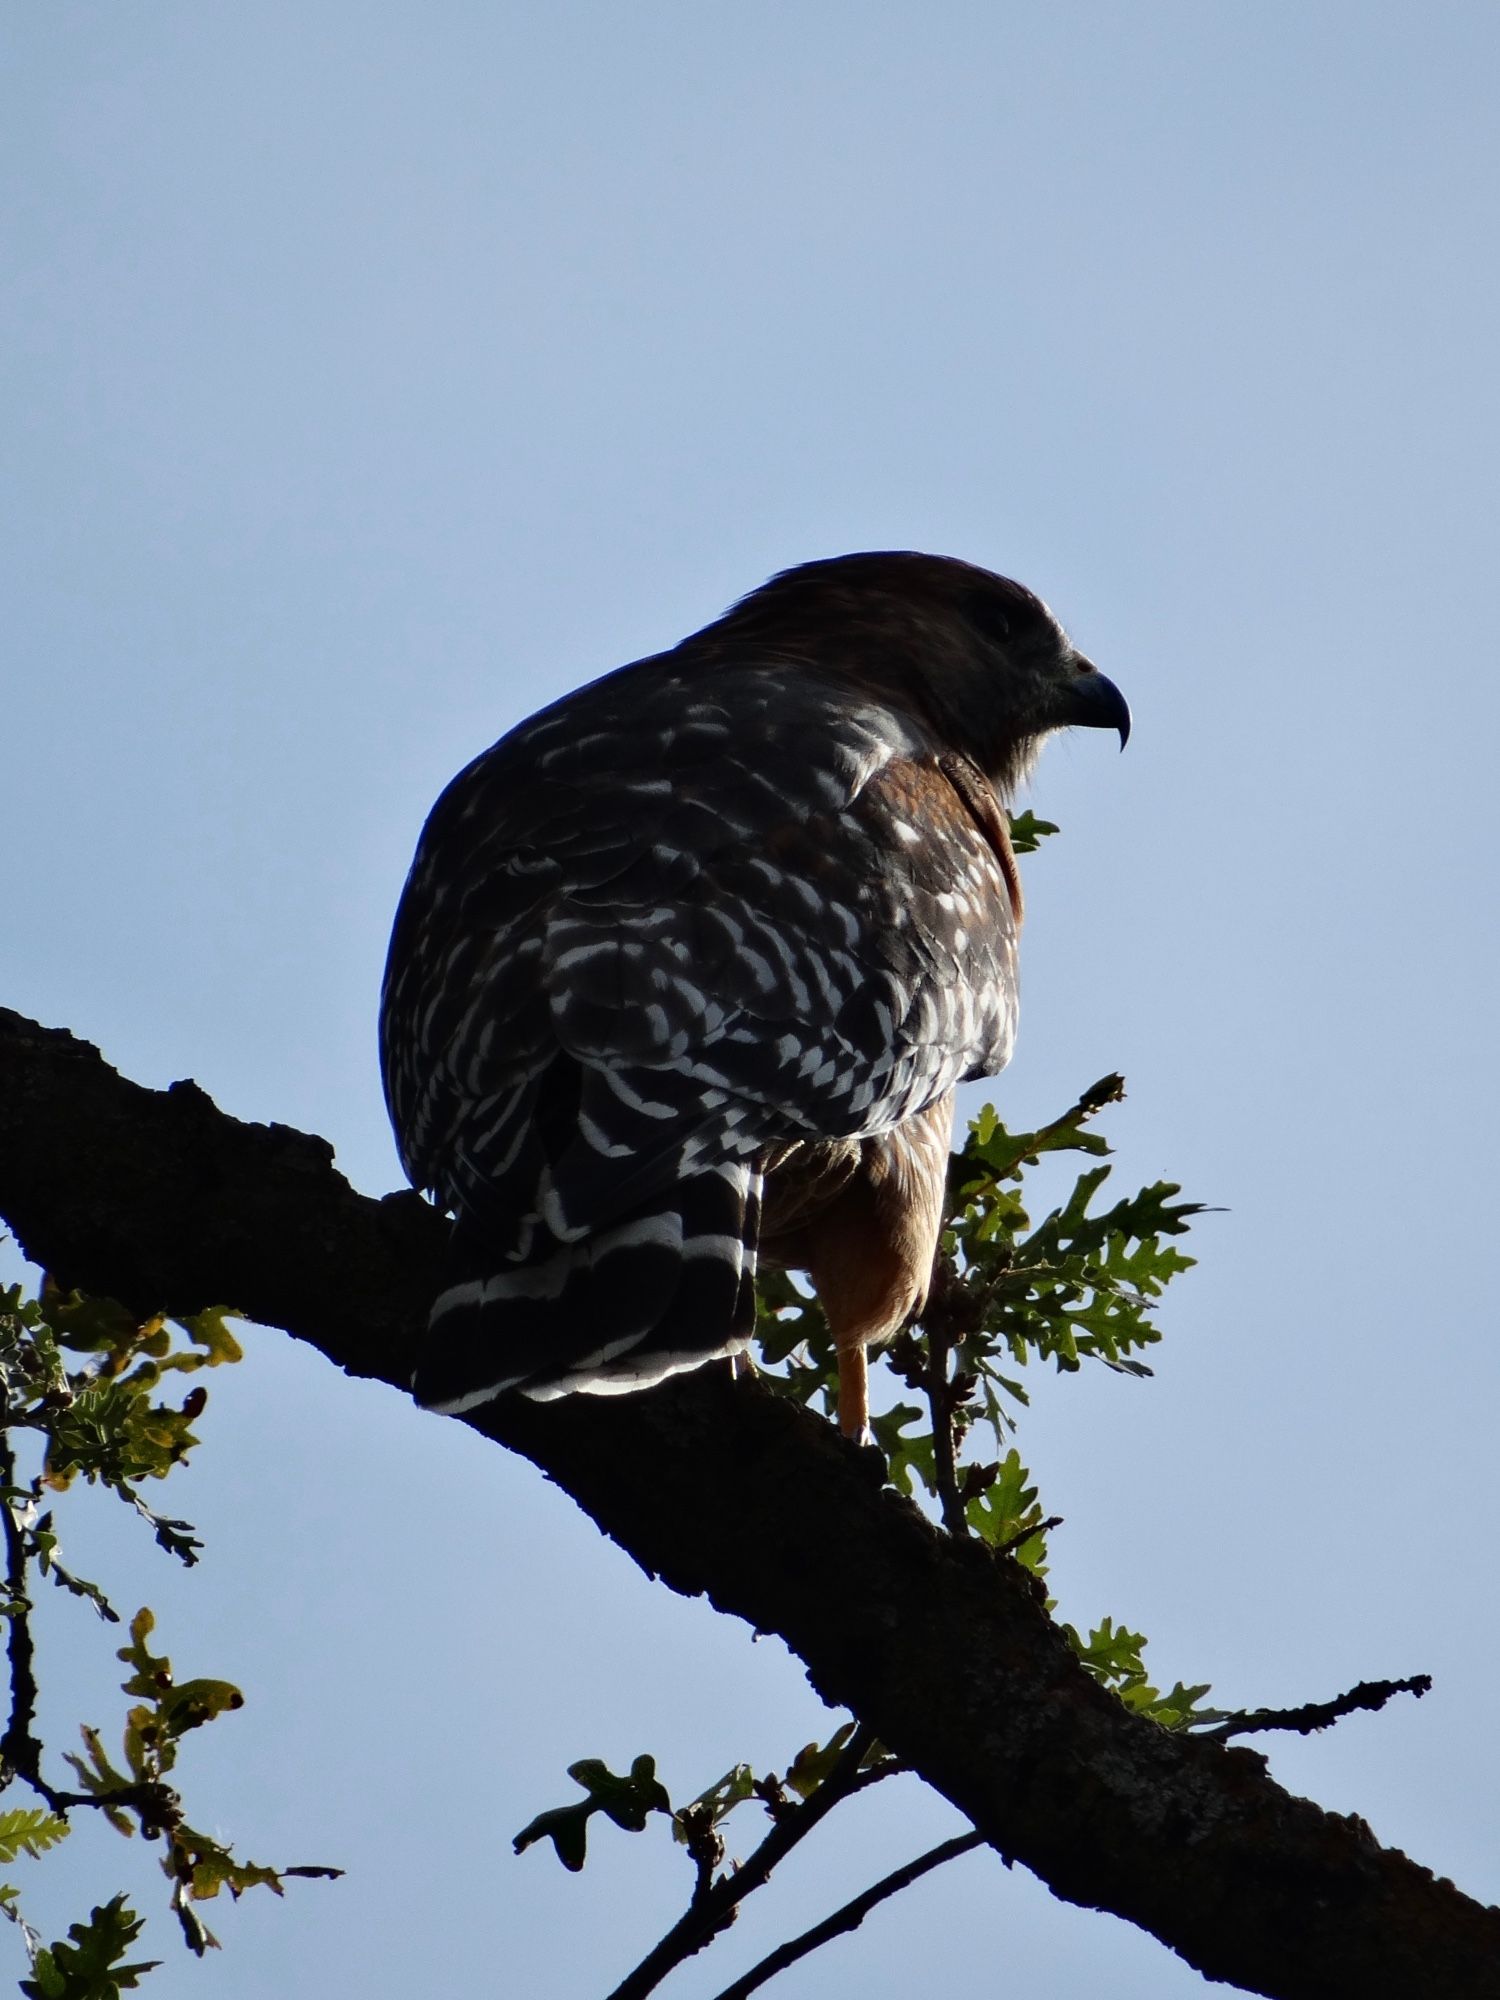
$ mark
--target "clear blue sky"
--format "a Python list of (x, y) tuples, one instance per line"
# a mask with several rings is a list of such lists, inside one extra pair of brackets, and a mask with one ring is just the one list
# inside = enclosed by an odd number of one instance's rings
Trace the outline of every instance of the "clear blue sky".
[[(1278, 1775), (1488, 1899), (1500, 1894), (1491, 1664), (1497, 1651), (1494, 942), (1498, 14), (1489, 4), (861, 4), (264, 5), (12, 4), (0, 20), (6, 673), (0, 1000), (85, 1035), (143, 1082), (193, 1075), (230, 1112), (324, 1132), (356, 1186), (381, 1193), (399, 1180), (378, 1091), (372, 1027), (388, 922), (425, 808), (459, 764), (546, 698), (697, 626), (777, 566), (861, 546), (928, 547), (1010, 571), (1044, 593), (1136, 708), (1128, 756), (1089, 735), (1048, 750), (1033, 800), (1065, 833), (1030, 864), (1021, 1047), (997, 1094), (1010, 1123), (1043, 1119), (1112, 1067), (1132, 1092), (1110, 1125), (1125, 1178), (1171, 1177), (1211, 1203), (1153, 1381), (1043, 1380), (1022, 1439), (1051, 1512), (1061, 1615), (1144, 1627), (1156, 1667), (1246, 1706), (1327, 1696), (1364, 1677), (1433, 1672), (1434, 1694), (1273, 1752)], [(206, 1530), (209, 1561), (181, 1579), (102, 1504), (78, 1506), (70, 1554), (155, 1606), (181, 1667), (241, 1681), (249, 1705), (188, 1746), (187, 1797), (253, 1857), (345, 1864), (348, 1878), (219, 1912), (226, 1951), (200, 1969), (153, 1916), (157, 2000), (350, 1990), (389, 2000), (432, 1986), (569, 2000), (606, 1990), (677, 1911), (689, 1871), (664, 1845), (605, 1831), (581, 1880), (508, 1837), (568, 1792), (567, 1762), (654, 1750), (684, 1796), (741, 1756), (772, 1766), (831, 1725), (783, 1649), (649, 1584), (529, 1468), (266, 1333), (212, 1399), (204, 1457), (171, 1504)], [(1166, 2000), (1203, 1984), (1151, 1940), (973, 1856), (775, 1988), (780, 1997), (963, 1990)], [(915, 1786), (873, 1794), (678, 1987), (687, 2000), (956, 1824)], [(34, 1873), (37, 1914), (62, 1924), (127, 1880), (155, 1913), (162, 1882), (107, 1831)], [(110, 1643), (71, 1603), (49, 1608), (59, 1727), (117, 1716)]]

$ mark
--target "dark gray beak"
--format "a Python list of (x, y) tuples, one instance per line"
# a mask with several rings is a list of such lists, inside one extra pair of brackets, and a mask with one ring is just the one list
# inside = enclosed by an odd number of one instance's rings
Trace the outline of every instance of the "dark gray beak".
[(1122, 751), (1129, 740), (1131, 717), (1127, 702), (1115, 684), (1095, 668), (1090, 661), (1079, 655), (1074, 675), (1068, 686), (1065, 726), (1111, 728), (1118, 731)]

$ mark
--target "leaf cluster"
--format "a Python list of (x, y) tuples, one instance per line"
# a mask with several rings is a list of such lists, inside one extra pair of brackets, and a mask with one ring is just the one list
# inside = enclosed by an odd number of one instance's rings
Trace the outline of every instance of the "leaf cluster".
[(31, 1978), (20, 1981), (20, 1991), (30, 2000), (115, 2000), (123, 1991), (137, 1989), (141, 1976), (154, 1968), (160, 1961), (123, 1961), (144, 1926), (118, 1895), (105, 1905), (95, 1907), (87, 1922), (75, 1922), (69, 1928), (69, 1941), (42, 1947), (35, 1953)]
[[(568, 1766), (568, 1775), (585, 1790), (585, 1799), (539, 1813), (513, 1840), (517, 1855), (540, 1840), (551, 1840), (559, 1860), (573, 1873), (585, 1866), (587, 1825), (596, 1812), (628, 1832), (643, 1831), (654, 1814), (670, 1821), (673, 1838), (702, 1869), (716, 1867), (724, 1858), (723, 1825), (743, 1803), (758, 1801), (773, 1821), (783, 1819), (800, 1803), (807, 1803), (828, 1780), (856, 1732), (854, 1722), (842, 1724), (825, 1743), (806, 1743), (787, 1764), (784, 1774), (758, 1774), (749, 1763), (738, 1763), (680, 1807), (674, 1807), (651, 1755), (636, 1756), (627, 1775), (614, 1774), (600, 1759), (585, 1759)], [(897, 1763), (877, 1742), (861, 1755), (858, 1766), (860, 1786), (895, 1772)]]
[(1181, 1729), (1220, 1721), (1220, 1712), (1199, 1706), (1210, 1691), (1209, 1684), (1188, 1686), (1178, 1682), (1165, 1695), (1151, 1684), (1143, 1658), (1146, 1641), (1143, 1634), (1132, 1632), (1107, 1617), (1084, 1638), (1069, 1624), (1062, 1628), (1084, 1667), (1119, 1696), (1126, 1706), (1168, 1728)]
[[(1023, 1375), (1038, 1364), (1069, 1375), (1092, 1363), (1138, 1379), (1152, 1372), (1143, 1357), (1161, 1338), (1155, 1309), (1167, 1285), (1196, 1261), (1177, 1246), (1203, 1205), (1180, 1200), (1181, 1187), (1162, 1180), (1106, 1204), (1109, 1145), (1091, 1123), (1124, 1095), (1123, 1079), (1111, 1074), (1092, 1086), (1057, 1118), (1033, 1131), (1011, 1132), (988, 1105), (970, 1123), (965, 1145), (950, 1164), (947, 1215), (927, 1303), (885, 1352), (898, 1378), (922, 1400), (901, 1399), (871, 1418), (891, 1483), (904, 1493), (938, 1502), (945, 1524), (1006, 1551), (1039, 1577), (1046, 1575), (1046, 1515), (1036, 1486), (1012, 1439), (1029, 1394)], [(801, 1402), (836, 1408), (837, 1363), (832, 1339), (819, 1304), (794, 1277), (771, 1271), (762, 1286), (758, 1331), (770, 1386)], [(1112, 1664), (1076, 1642), (1085, 1665), (1126, 1700), (1170, 1728), (1210, 1718), (1195, 1707), (1205, 1689), (1157, 1693), (1142, 1670)], [(1034, 1222), (1027, 1176), (1047, 1160), (1083, 1159), (1063, 1199)]]
[[(127, 1670), (121, 1689), (128, 1701), (117, 1760), (94, 1725), (81, 1726), (82, 1753), (64, 1753), (78, 1789), (64, 1792), (46, 1778), (34, 1721), (38, 1692), (32, 1622), (37, 1579), (47, 1580), (87, 1603), (107, 1623), (123, 1622), (103, 1587), (64, 1566), (55, 1506), (76, 1487), (97, 1487), (119, 1498), (147, 1523), (158, 1545), (190, 1567), (203, 1547), (188, 1521), (153, 1511), (139, 1489), (172, 1473), (199, 1442), (194, 1427), (208, 1402), (201, 1382), (172, 1397), (179, 1378), (241, 1359), (241, 1350), (222, 1308), (182, 1320), (138, 1319), (114, 1301), (66, 1292), (47, 1279), (34, 1300), (15, 1287), (0, 1293), (0, 1510), (7, 1556), (1, 1613), (8, 1622), (9, 1716), (0, 1745), (0, 1792), (19, 1779), (42, 1798), (43, 1807), (0, 1812), (0, 1866), (42, 1855), (68, 1835), (72, 1811), (95, 1808), (121, 1833), (159, 1843), (173, 1907), (189, 1947), (198, 1954), (217, 1944), (196, 1907), (226, 1889), (234, 1896), (261, 1885), (280, 1895), (286, 1875), (338, 1873), (329, 1869), (276, 1869), (237, 1860), (228, 1846), (191, 1826), (171, 1780), (184, 1736), (243, 1705), (241, 1691), (227, 1680), (177, 1676), (168, 1657), (151, 1649), (155, 1617), (144, 1607), (132, 1619), (118, 1656)], [(102, 2000), (134, 1984), (152, 1965), (120, 1962), (142, 1924), (119, 1896), (98, 1908), (62, 1942), (47, 1947), (21, 1914), (17, 1888), (2, 1884), (0, 1911), (19, 1926), (33, 1964), (25, 1990), (51, 2000)], [(17, 1469), (23, 1453), (39, 1465), (29, 1479)]]
[(161, 1393), (178, 1376), (239, 1361), (243, 1354), (222, 1307), (176, 1321), (158, 1315), (141, 1322), (115, 1301), (65, 1292), (45, 1278), (40, 1299), (26, 1299), (18, 1286), (0, 1294), (0, 1390), (4, 1393), (7, 1430), (38, 1433), (46, 1446), (40, 1486), (53, 1493), (65, 1493), (78, 1479), (106, 1487), (146, 1519), (161, 1546), (191, 1566), (201, 1546), (186, 1523), (153, 1513), (138, 1490), (140, 1481), (165, 1479), (199, 1442), (192, 1427), (207, 1406), (207, 1389), (196, 1384), (177, 1402), (168, 1402)]

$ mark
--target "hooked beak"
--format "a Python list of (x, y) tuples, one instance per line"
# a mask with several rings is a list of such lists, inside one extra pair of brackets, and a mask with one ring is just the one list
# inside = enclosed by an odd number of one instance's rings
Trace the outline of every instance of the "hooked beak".
[(1132, 718), (1127, 702), (1115, 684), (1082, 655), (1077, 655), (1074, 676), (1068, 686), (1065, 726), (1101, 727), (1118, 730), (1122, 752), (1128, 740)]

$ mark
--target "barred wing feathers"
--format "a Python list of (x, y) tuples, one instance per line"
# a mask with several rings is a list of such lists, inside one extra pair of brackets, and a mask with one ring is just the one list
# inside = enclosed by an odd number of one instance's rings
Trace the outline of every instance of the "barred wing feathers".
[(383, 1013), (385, 1085), (408, 1174), (455, 1211), (453, 1261), (415, 1386), (421, 1401), (464, 1409), (513, 1387), (535, 1396), (633, 1389), (747, 1344), (764, 1173), (791, 1146), (888, 1132), (946, 1095), (960, 1078), (1001, 1068), (1014, 1037), (1016, 923), (994, 839), (940, 765), (941, 747), (893, 704), (802, 665), (772, 663), (713, 674), (669, 654), (624, 669), (526, 722), (465, 770), (438, 802), (420, 845), (393, 935)]

